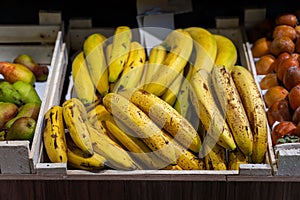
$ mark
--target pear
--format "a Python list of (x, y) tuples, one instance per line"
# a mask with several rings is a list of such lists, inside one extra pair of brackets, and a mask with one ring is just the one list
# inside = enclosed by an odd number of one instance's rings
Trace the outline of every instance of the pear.
[(24, 65), (10, 62), (2, 61), (4, 62), (0, 62), (0, 74), (4, 75), (3, 76), (8, 82), (13, 83), (17, 81), (17, 80), (21, 80), (25, 82), (27, 82), (33, 85), (35, 83), (36, 79), (34, 73)]
[(30, 117), (20, 117), (22, 118), (17, 119), (7, 131), (5, 139), (8, 140), (27, 140), (32, 141), (34, 134), (36, 126), (36, 120)]
[(22, 97), (25, 102), (25, 103), (34, 102), (40, 104), (41, 104), (41, 100), (34, 86), (29, 83), (22, 81), (17, 81), (13, 83), (13, 86), (18, 92)]
[(3, 80), (5, 81), (0, 81), (0, 101), (3, 102), (10, 102), (16, 104), (18, 106), (20, 106), (24, 104), (25, 102), (21, 95), (20, 94), (13, 86), (10, 82)]
[(9, 129), (16, 120), (22, 117), (30, 117), (36, 120), (37, 120), (40, 109), (40, 104), (33, 102), (29, 102), (31, 103), (27, 103), (19, 107), (17, 115), (13, 118), (8, 121), (5, 125), (5, 128), (8, 129)]
[(18, 112), (18, 106), (16, 104), (8, 102), (0, 102), (0, 130), (3, 129), (7, 121), (8, 121), (14, 117), (15, 117)]
[(34, 74), (36, 78), (36, 81), (41, 82), (42, 82), (46, 81), (49, 73), (49, 70), (47, 66), (40, 65), (37, 63), (35, 61), (30, 55), (26, 54), (22, 54), (18, 56), (12, 61), (15, 63), (22, 64), (28, 67)]

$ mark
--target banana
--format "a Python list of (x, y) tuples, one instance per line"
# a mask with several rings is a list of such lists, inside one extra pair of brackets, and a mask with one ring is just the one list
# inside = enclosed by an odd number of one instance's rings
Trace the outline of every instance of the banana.
[(235, 45), (232, 40), (227, 37), (223, 35), (215, 34), (213, 34), (217, 43), (217, 53), (214, 65), (223, 65), (230, 71), (232, 67), (236, 64), (238, 56), (237, 49)]
[(95, 129), (87, 120), (86, 124), (89, 131), (93, 146), (95, 152), (106, 158), (107, 162), (107, 166), (114, 169), (130, 170), (134, 170), (138, 168), (137, 167), (134, 161), (130, 156), (127, 151), (120, 147), (115, 145), (115, 144), (107, 135), (100, 131)]
[(167, 54), (167, 50), (166, 47), (161, 44), (159, 44), (151, 48), (149, 55), (147, 69), (146, 67), (145, 74), (145, 83), (150, 83), (154, 77), (154, 75), (161, 65), (165, 59)]
[(118, 26), (115, 31), (113, 38), (112, 45), (110, 62), (108, 64), (109, 77), (108, 81), (113, 83), (116, 82), (119, 77), (119, 76), (123, 70), (125, 64), (128, 58), (129, 53), (130, 49), (130, 44), (132, 40), (132, 33), (130, 27), (126, 26)]
[(105, 123), (108, 130), (124, 145), (129, 152), (128, 153), (134, 158), (135, 158), (142, 169), (159, 169), (165, 166), (166, 164), (161, 161), (157, 161), (160, 159), (154, 154), (156, 153), (151, 151), (151, 150), (141, 139), (136, 137), (135, 134), (123, 125), (119, 126), (121, 122), (110, 121), (106, 120)]
[(107, 94), (109, 90), (108, 73), (108, 69), (105, 56), (104, 49), (106, 41), (106, 37), (99, 33), (93, 33), (86, 38), (83, 45), (83, 50), (86, 61), (86, 65), (90, 75), (91, 79), (97, 90), (102, 97), (106, 95)]
[(180, 73), (180, 75), (175, 78), (175, 79), (163, 94), (161, 97), (162, 99), (170, 105), (173, 106), (175, 104), (177, 97), (179, 94), (180, 89), (182, 84), (182, 80), (186, 77), (183, 77), (183, 73), (184, 71), (183, 69)]
[(68, 161), (66, 140), (64, 123), (63, 114), (63, 109), (62, 107), (58, 105), (54, 105), (47, 110), (44, 117), (43, 139), (44, 146), (47, 154), (51, 162), (55, 163), (62, 162), (66, 162)]
[(243, 152), (245, 156), (251, 156), (253, 147), (253, 137), (250, 124), (244, 107), (240, 96), (230, 73), (224, 65), (216, 65), (212, 70), (212, 82), (222, 109), (223, 109), (226, 117), (226, 121), (227, 121), (230, 128), (233, 136), (238, 148)]
[(227, 170), (226, 152), (224, 147), (221, 146), (217, 144), (216, 143), (213, 147), (207, 154), (204, 158), (205, 162), (206, 169), (209, 170)]
[(66, 136), (67, 148), (67, 156), (68, 158), (67, 165), (73, 168), (77, 169), (81, 169), (90, 171), (94, 171), (102, 169), (104, 169), (107, 161), (106, 158), (95, 152), (94, 153), (93, 155), (89, 155), (85, 154), (82, 150), (78, 148), (71, 138)]
[(253, 163), (263, 163), (267, 149), (268, 133), (268, 124), (267, 117), (264, 105), (264, 102), (258, 87), (253, 76), (249, 70), (242, 66), (236, 65), (231, 69), (231, 74), (234, 82), (242, 100), (244, 106), (252, 129), (253, 137), (253, 149), (251, 158)]
[(0, 101), (3, 102), (8, 102), (16, 104), (18, 106), (20, 106), (24, 104), (25, 103), (25, 99), (22, 96), (13, 86), (13, 84), (5, 80), (1, 81), (0, 82)]
[(106, 63), (110, 63), (111, 55), (112, 47), (112, 43), (110, 43), (106, 45), (105, 49), (105, 53)]
[(190, 90), (191, 100), (192, 103), (200, 120), (204, 127), (208, 135), (209, 135), (221, 146), (229, 150), (235, 150), (236, 146), (235, 142), (229, 127), (225, 120), (225, 116), (219, 109), (214, 97), (213, 90), (211, 86), (211, 77), (207, 70), (202, 68), (197, 71), (192, 77), (190, 81), (191, 83), (192, 89)]
[(128, 99), (135, 105), (150, 117), (159, 127), (163, 128), (173, 136), (178, 141), (185, 147), (190, 149), (194, 152), (199, 152), (201, 145), (201, 141), (199, 136), (197, 132), (191, 124), (171, 106), (166, 102), (157, 96), (142, 89), (136, 89), (132, 90), (126, 90), (120, 91), (120, 94)]
[(146, 59), (146, 52), (144, 47), (137, 41), (132, 41), (130, 46), (130, 50), (128, 58), (124, 66), (124, 68), (120, 76), (118, 81), (116, 83), (112, 92), (118, 92), (118, 90), (120, 90), (124, 88), (134, 88), (139, 87), (140, 82), (142, 77)]
[(195, 66), (194, 73), (199, 69), (205, 68), (210, 73), (212, 69), (217, 55), (217, 43), (214, 36), (211, 32), (204, 28), (200, 27), (189, 27), (183, 30), (187, 31), (190, 34), (193, 39), (194, 45), (194, 47), (196, 51), (196, 57), (195, 61), (193, 64), (194, 68)]
[(150, 83), (145, 83), (144, 88), (145, 90), (158, 96), (161, 96), (170, 85), (176, 78), (185, 67), (189, 61), (192, 52), (193, 46), (193, 41), (189, 33), (181, 29), (176, 29), (170, 32), (164, 41), (163, 40), (163, 45), (167, 46), (170, 48), (168, 53), (162, 64), (152, 77), (154, 77)]
[(188, 170), (204, 170), (205, 168), (205, 164), (203, 160), (198, 157), (190, 151), (182, 146), (181, 144), (176, 141), (172, 141), (173, 140), (172, 136), (165, 132), (164, 133), (165, 135), (168, 139), (174, 143), (175, 149), (177, 156), (177, 167), (178, 165), (181, 169)]
[(180, 91), (177, 96), (177, 98), (174, 104), (174, 109), (178, 111), (180, 114), (186, 118), (189, 114), (188, 110), (189, 110), (191, 103), (189, 96), (190, 87), (191, 87), (190, 83), (190, 79), (192, 75), (193, 71), (193, 67), (191, 63), (188, 64), (187, 72), (184, 79), (183, 79), (181, 84), (180, 87)]
[(103, 103), (106, 108), (110, 113), (124, 124), (131, 128), (144, 143), (153, 151), (155, 151), (160, 158), (167, 163), (172, 164), (176, 162), (176, 156), (174, 148), (171, 144), (169, 140), (164, 136), (161, 129), (140, 109), (134, 104), (130, 101), (121, 95), (117, 93), (108, 93), (103, 99)]
[(184, 170), (178, 165), (169, 165), (165, 167), (160, 170)]
[(96, 90), (88, 70), (86, 61), (84, 57), (84, 52), (80, 51), (75, 57), (73, 61), (72, 62), (72, 77), (74, 85), (74, 89), (77, 97), (81, 100), (84, 105), (89, 105), (96, 101), (97, 98), (95, 92)]
[(245, 164), (249, 163), (249, 159), (238, 149), (236, 149), (236, 150), (228, 152), (228, 169), (231, 170), (239, 170), (239, 165), (241, 164)]
[(87, 129), (86, 121), (88, 121), (87, 117), (87, 113), (83, 104), (79, 99), (75, 98), (71, 98), (71, 99), (64, 101), (62, 105), (63, 111), (63, 116), (65, 123), (66, 126), (72, 139), (77, 146), (85, 153), (89, 155), (93, 155), (93, 148), (91, 139), (88, 128)]

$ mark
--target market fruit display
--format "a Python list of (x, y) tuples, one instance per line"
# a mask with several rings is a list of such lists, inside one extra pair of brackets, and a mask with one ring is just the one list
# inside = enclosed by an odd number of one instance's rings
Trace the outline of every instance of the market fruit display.
[(79, 169), (94, 172), (105, 169), (130, 170), (238, 170), (241, 163), (266, 163), (266, 158), (268, 134), (267, 129), (267, 119), (262, 96), (252, 74), (245, 66), (241, 66), (238, 62), (238, 51), (232, 40), (224, 35), (212, 33), (207, 29), (199, 27), (178, 28), (170, 31), (160, 42), (149, 49), (149, 56), (143, 43), (133, 39), (133, 29), (126, 26), (121, 26), (116, 28), (112, 38), (107, 38), (100, 33), (93, 33), (87, 36), (81, 49), (75, 54), (71, 63), (72, 93), (70, 98), (65, 100), (59, 105), (52, 106), (46, 113), (44, 118), (43, 143), (50, 162), (66, 162), (68, 169)]
[[(271, 134), (273, 146), (284, 143), (288, 143), (299, 142), (297, 131), (294, 130), (298, 125), (298, 113), (299, 101), (300, 97), (299, 88), (300, 81), (299, 52), (296, 47), (299, 40), (299, 19), (292, 13), (279, 14), (273, 21), (274, 25), (268, 34), (257, 39), (253, 43), (251, 50), (255, 63), (256, 75), (258, 79), (261, 92), (262, 93), (267, 113), (268, 123), (271, 129)], [(263, 62), (266, 56), (272, 56), (274, 61)], [(263, 65), (259, 63), (265, 63)]]
[(42, 80), (33, 72), (44, 68), (35, 62), (35, 60), (29, 54), (23, 54), (15, 57), (14, 61), (1, 61), (0, 64), (0, 114), (0, 140), (3, 141), (8, 140), (27, 140), (31, 143), (33, 139), (38, 118), (40, 111), (42, 100), (36, 89), (35, 85), (37, 81), (44, 82), (47, 80), (48, 72), (48, 68), (44, 71)]

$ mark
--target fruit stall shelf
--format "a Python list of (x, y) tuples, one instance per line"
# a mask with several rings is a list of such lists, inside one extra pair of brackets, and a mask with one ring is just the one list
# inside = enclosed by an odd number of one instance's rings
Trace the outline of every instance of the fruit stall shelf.
[[(83, 170), (69, 170), (66, 163), (50, 163), (44, 148), (41, 148), (41, 153), (37, 164), (35, 170), (38, 175), (56, 174), (64, 177), (69, 175), (72, 176), (83, 175), (86, 177), (93, 177), (96, 179), (105, 179), (136, 180), (140, 180), (145, 179), (149, 180), (153, 179), (170, 180), (188, 180), (197, 179), (201, 177), (217, 177), (224, 179), (227, 175), (258, 176), (271, 176), (273, 173), (273, 159), (272, 154), (273, 150), (270, 144), (265, 157), (265, 162), (262, 164), (241, 164), (239, 170), (141, 170), (127, 171), (108, 169), (100, 170), (100, 172), (91, 172)], [(66, 39), (67, 43), (67, 49), (70, 51), (69, 56), (73, 56), (82, 46), (85, 38), (90, 34), (99, 32), (108, 37), (112, 36), (114, 32), (115, 28), (99, 28), (90, 26), (92, 23), (88, 20), (81, 19), (78, 21), (75, 20), (70, 22), (70, 26), (67, 31), (67, 35)], [(238, 26), (228, 28), (222, 27), (218, 28), (206, 29), (214, 33), (222, 34), (232, 39), (238, 50), (238, 63), (249, 69), (250, 69), (248, 53), (245, 48), (246, 36), (243, 27)], [(68, 84), (64, 87), (68, 87), (67, 91), (61, 96), (61, 101), (68, 99), (72, 96), (72, 91), (73, 83), (69, 72), (67, 71), (65, 83)]]
[[(43, 82), (35, 82), (35, 87), (38, 94), (42, 101), (33, 140), (31, 143), (27, 140), (0, 141), (0, 174), (30, 174), (34, 173), (34, 169), (40, 152), (41, 140), (41, 135), (40, 135), (43, 123), (44, 112), (52, 105), (57, 103), (60, 98), (60, 92), (54, 94), (53, 91), (62, 91), (60, 81), (65, 73), (67, 63), (66, 61), (67, 55), (66, 46), (63, 40), (64, 34), (62, 23), (57, 21), (57, 16), (61, 16), (56, 13), (48, 13), (40, 12), (40, 24), (36, 25), (31, 24), (25, 25), (0, 25), (0, 52), (1, 50), (0, 60), (10, 62), (17, 56), (23, 54), (27, 54), (32, 56), (36, 62), (42, 65), (48, 66), (49, 72), (47, 81)], [(3, 77), (0, 74), (0, 79)]]

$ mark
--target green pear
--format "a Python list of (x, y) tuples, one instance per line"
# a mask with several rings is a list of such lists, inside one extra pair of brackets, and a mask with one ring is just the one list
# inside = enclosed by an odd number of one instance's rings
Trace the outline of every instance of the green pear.
[(9, 129), (16, 120), (22, 117), (30, 117), (36, 120), (37, 120), (40, 109), (40, 104), (33, 102), (29, 102), (31, 103), (27, 103), (19, 107), (17, 115), (13, 118), (8, 121), (5, 125), (5, 128), (8, 129)]
[(0, 101), (3, 102), (10, 102), (16, 104), (18, 106), (20, 106), (24, 104), (25, 102), (21, 95), (13, 86), (10, 82), (3, 80), (5, 81), (0, 81)]
[(9, 102), (0, 102), (0, 130), (4, 128), (5, 124), (11, 119), (16, 116), (16, 115), (18, 112), (18, 106), (16, 104)]
[(46, 81), (49, 73), (49, 70), (47, 66), (44, 66), (40, 65), (37, 63), (35, 61), (30, 55), (26, 54), (22, 54), (18, 56), (12, 62), (22, 64), (28, 67), (34, 74), (36, 78), (36, 81), (41, 82)]
[(22, 97), (24, 99), (25, 103), (35, 102), (36, 103), (41, 104), (41, 100), (35, 88), (32, 84), (22, 81), (17, 81), (12, 84), (13, 86), (18, 92)]
[(36, 120), (30, 117), (22, 117), (18, 119), (17, 119), (7, 131), (5, 139), (8, 140), (27, 140), (32, 141), (35, 132), (36, 124)]

